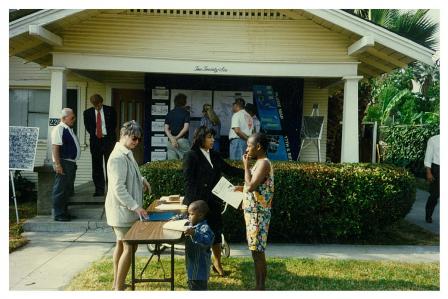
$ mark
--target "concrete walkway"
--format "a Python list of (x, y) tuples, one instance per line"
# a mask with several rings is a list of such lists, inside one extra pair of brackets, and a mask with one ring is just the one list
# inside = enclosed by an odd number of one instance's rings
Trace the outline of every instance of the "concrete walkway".
[[(10, 290), (63, 290), (75, 275), (88, 267), (91, 263), (104, 257), (110, 257), (113, 251), (115, 238), (111, 229), (92, 229), (85, 232), (35, 232), (23, 233), (30, 241), (27, 245), (9, 255), (9, 284)], [(396, 261), (414, 263), (439, 262), (439, 246), (388, 246), (366, 245), (344, 245), (324, 244), (318, 245), (296, 244), (269, 244), (266, 254), (271, 257), (324, 258), (370, 260)], [(427, 193), (419, 190), (416, 202), (411, 212), (405, 219), (438, 233), (439, 229), (438, 206), (433, 217), (434, 223), (428, 224), (424, 223), (424, 205), (426, 201)], [(250, 256), (246, 244), (231, 244), (231, 256), (237, 257)], [(141, 256), (148, 256), (147, 246), (140, 246), (137, 254)], [(176, 246), (176, 255), (183, 256), (183, 246)]]

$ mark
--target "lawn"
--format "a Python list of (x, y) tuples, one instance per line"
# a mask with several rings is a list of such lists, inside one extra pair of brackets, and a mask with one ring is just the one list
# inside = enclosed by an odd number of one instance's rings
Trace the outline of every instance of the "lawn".
[(9, 251), (10, 253), (28, 243), (27, 239), (21, 236), (23, 229), (22, 227), (24, 222), (28, 219), (35, 217), (37, 214), (37, 205), (35, 201), (31, 201), (18, 204), (19, 223), (17, 223), (14, 205), (9, 205)]
[[(439, 279), (440, 269), (438, 263), (411, 264), (407, 263), (324, 259), (280, 258), (268, 258), (268, 275), (266, 286), (268, 290), (390, 290), (440, 290), (440, 283)], [(225, 271), (230, 271), (229, 277), (221, 277), (211, 274), (209, 282), (209, 290), (250, 290), (254, 288), (254, 275), (252, 259), (248, 258), (228, 258), (223, 261)], [(92, 264), (89, 268), (79, 274), (74, 278), (66, 289), (80, 291), (91, 290), (111, 290), (113, 275), (112, 258), (106, 258)], [(177, 257), (175, 264), (175, 290), (187, 290), (186, 278), (183, 258)], [(136, 285), (136, 290), (169, 290), (169, 283), (140, 283)], [(146, 271), (144, 277), (155, 276), (161, 277), (162, 273), (161, 269), (157, 267), (156, 263), (152, 262)], [(138, 256), (136, 276), (146, 263), (146, 258)], [(162, 258), (165, 270), (169, 272), (169, 258)], [(129, 282), (130, 274), (127, 281)]]

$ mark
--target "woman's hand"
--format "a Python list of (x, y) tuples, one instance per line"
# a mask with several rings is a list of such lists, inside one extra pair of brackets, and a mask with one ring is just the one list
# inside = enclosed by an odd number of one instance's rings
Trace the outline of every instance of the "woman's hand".
[(135, 211), (134, 209), (135, 213), (140, 217), (138, 218), (146, 218), (147, 216), (148, 215), (146, 210), (140, 207), (138, 207)]
[(148, 193), (149, 195), (151, 192), (151, 187), (149, 183), (146, 179), (147, 178), (143, 178), (143, 191)]
[(249, 157), (247, 152), (247, 150), (243, 156), (242, 155), (242, 159), (244, 167), (244, 168), (248, 168), (249, 164)]
[(235, 186), (234, 188), (234, 192), (243, 192), (243, 186)]

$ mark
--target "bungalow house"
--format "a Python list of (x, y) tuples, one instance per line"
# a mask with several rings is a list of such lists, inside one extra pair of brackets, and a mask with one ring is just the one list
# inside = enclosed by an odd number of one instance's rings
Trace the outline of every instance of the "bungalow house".
[[(358, 82), (361, 78), (372, 77), (403, 67), (414, 61), (432, 64), (433, 51), (372, 23), (340, 10), (312, 9), (256, 10), (154, 9), (55, 9), (51, 10), (39, 10), (9, 21), (9, 45), (10, 125), (41, 127), (35, 166), (48, 162), (47, 138), (53, 127), (49, 125), (52, 119), (58, 118), (62, 108), (67, 106), (74, 109), (78, 117), (75, 128), (81, 144), (81, 159), (78, 164), (77, 185), (91, 181), (89, 140), (83, 124), (82, 112), (90, 106), (89, 97), (96, 93), (102, 95), (106, 104), (116, 108), (119, 123), (134, 119), (143, 124), (145, 131), (144, 145), (137, 154), (140, 163), (163, 156), (163, 132), (157, 133), (157, 127), (174, 94), (182, 90), (190, 95), (192, 107), (198, 107), (201, 101), (211, 100), (217, 110), (217, 102), (236, 95), (247, 95), (250, 99), (256, 85), (272, 86), (282, 106), (284, 133), (288, 138), (292, 159), (297, 158), (301, 120), (303, 115), (310, 115), (314, 105), (318, 103), (320, 115), (324, 116), (321, 156), (326, 157), (326, 125), (329, 89), (337, 83), (344, 86), (341, 162), (358, 162)], [(307, 147), (300, 155), (300, 161), (316, 161), (318, 156), (315, 148)], [(36, 179), (36, 174), (26, 173), (29, 178)]]

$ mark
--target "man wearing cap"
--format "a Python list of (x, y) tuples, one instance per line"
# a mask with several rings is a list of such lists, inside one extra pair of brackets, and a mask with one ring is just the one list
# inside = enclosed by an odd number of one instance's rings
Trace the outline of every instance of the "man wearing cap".
[(245, 105), (245, 101), (241, 98), (237, 98), (233, 104), (232, 109), (234, 113), (231, 120), (231, 128), (229, 131), (229, 159), (234, 160), (242, 160), (242, 157), (246, 150), (247, 144), (247, 140), (252, 133), (253, 127), (253, 120), (251, 115), (244, 110)]

